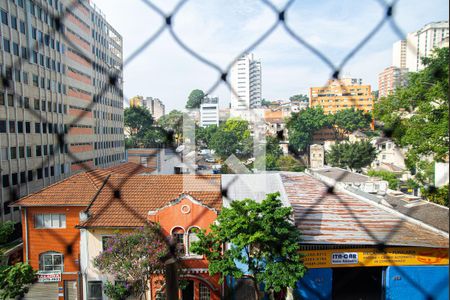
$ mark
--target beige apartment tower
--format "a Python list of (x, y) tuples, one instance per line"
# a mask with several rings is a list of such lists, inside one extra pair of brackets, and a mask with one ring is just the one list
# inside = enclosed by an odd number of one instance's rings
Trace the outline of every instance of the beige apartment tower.
[(368, 113), (373, 111), (374, 102), (370, 85), (363, 85), (361, 79), (351, 78), (345, 78), (338, 80), (329, 80), (326, 86), (322, 87), (310, 87), (310, 101), (309, 103), (310, 107), (315, 107), (319, 106), (323, 108), (325, 114), (333, 114), (340, 110), (354, 108)]

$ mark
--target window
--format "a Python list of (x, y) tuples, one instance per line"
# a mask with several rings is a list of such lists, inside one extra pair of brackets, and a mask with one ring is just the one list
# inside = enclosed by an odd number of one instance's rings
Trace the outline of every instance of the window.
[(20, 28), (20, 32), (24, 34), (25, 34), (25, 27), (26, 29), (25, 24), (25, 22), (21, 21), (19, 23)]
[(176, 249), (178, 253), (178, 254), (183, 256), (185, 255), (184, 236), (184, 231), (182, 228), (178, 227), (177, 227), (172, 230), (172, 235), (173, 239), (176, 244)]
[(15, 147), (11, 147), (10, 150), (10, 159), (16, 159), (17, 157), (17, 148)]
[(8, 39), (4, 38), (3, 39), (3, 45), (4, 51), (9, 52), (10, 52), (10, 41)]
[(190, 245), (194, 242), (199, 241), (199, 239), (197, 235), (197, 232), (199, 232), (199, 229), (195, 227), (191, 228), (190, 228), (188, 232), (188, 247), (187, 251), (188, 255), (192, 256), (196, 256), (197, 254), (190, 252)]
[(102, 236), (102, 250), (104, 251), (106, 250), (108, 246), (108, 241), (113, 237), (111, 236)]
[(1, 11), (1, 20), (3, 24), (7, 25), (9, 24), (8, 19), (8, 13), (6, 11), (2, 10)]
[(64, 266), (63, 254), (56, 252), (47, 252), (40, 255), (39, 268), (39, 270), (44, 271), (59, 271), (63, 272)]
[(102, 282), (100, 281), (89, 281), (88, 284), (88, 300), (102, 300)]
[(36, 214), (35, 217), (35, 228), (66, 228), (66, 218), (65, 214)]
[(11, 26), (12, 28), (17, 30), (17, 17), (13, 16), (11, 16)]
[(210, 291), (208, 287), (204, 284), (203, 283), (199, 283), (199, 300), (210, 300)]

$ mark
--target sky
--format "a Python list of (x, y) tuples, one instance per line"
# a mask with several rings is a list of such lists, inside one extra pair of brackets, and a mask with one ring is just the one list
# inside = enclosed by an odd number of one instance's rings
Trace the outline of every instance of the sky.
[[(144, 42), (156, 32), (165, 21), (145, 3), (151, 0), (94, 0), (95, 5), (105, 14), (107, 21), (123, 36), (124, 60), (124, 93), (126, 99), (139, 95), (159, 98), (166, 104), (166, 111), (183, 108), (192, 89), (200, 89), (220, 98), (220, 106), (225, 107), (230, 103), (231, 92), (224, 83), (212, 90), (220, 75), (219, 71), (199, 61), (178, 45), (167, 28), (135, 58), (128, 59)], [(278, 16), (260, 0), (191, 0), (184, 3), (173, 19), (173, 30), (182, 42), (199, 54), (224, 70), (249, 46), (274, 24)], [(337, 1), (297, 0), (290, 7), (286, 16), (287, 24), (301, 37), (324, 54), (336, 65), (361, 41), (384, 16), (383, 0), (341, 0)], [(268, 100), (287, 100), (290, 96), (301, 93), (307, 94), (310, 87), (324, 85), (331, 75), (331, 69), (314, 54), (296, 41), (280, 26), (252, 51), (262, 65), (262, 97)], [(392, 44), (400, 38), (387, 23), (381, 29), (344, 67), (341, 74), (362, 79), (364, 84), (371, 84), (373, 90), (377, 90), (377, 75), (392, 63)], [(430, 22), (448, 20), (449, 3), (445, 0), (399, 0), (394, 11), (395, 20), (404, 33), (415, 31)], [(179, 1), (170, 0), (150, 1), (168, 15)], [(282, 8), (287, 1), (272, 0), (278, 8)]]

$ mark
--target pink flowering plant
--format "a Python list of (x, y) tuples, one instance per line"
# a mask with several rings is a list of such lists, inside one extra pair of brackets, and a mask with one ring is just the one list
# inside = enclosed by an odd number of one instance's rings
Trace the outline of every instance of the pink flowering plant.
[(112, 275), (115, 279), (126, 281), (132, 294), (142, 297), (148, 289), (148, 282), (152, 273), (164, 273), (164, 262), (169, 253), (169, 246), (161, 233), (159, 225), (153, 224), (149, 224), (130, 233), (118, 233), (107, 241), (106, 249), (94, 259), (94, 266), (102, 272)]

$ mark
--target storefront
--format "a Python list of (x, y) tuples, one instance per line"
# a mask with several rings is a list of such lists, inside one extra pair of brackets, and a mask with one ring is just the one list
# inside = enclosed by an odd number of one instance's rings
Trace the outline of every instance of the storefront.
[(309, 269), (305, 276), (297, 283), (297, 291), (302, 299), (404, 299), (446, 299), (448, 292), (448, 281), (448, 248), (396, 247), (390, 247), (383, 250), (375, 248), (356, 248), (312, 250), (302, 251), (305, 255), (304, 262)]

